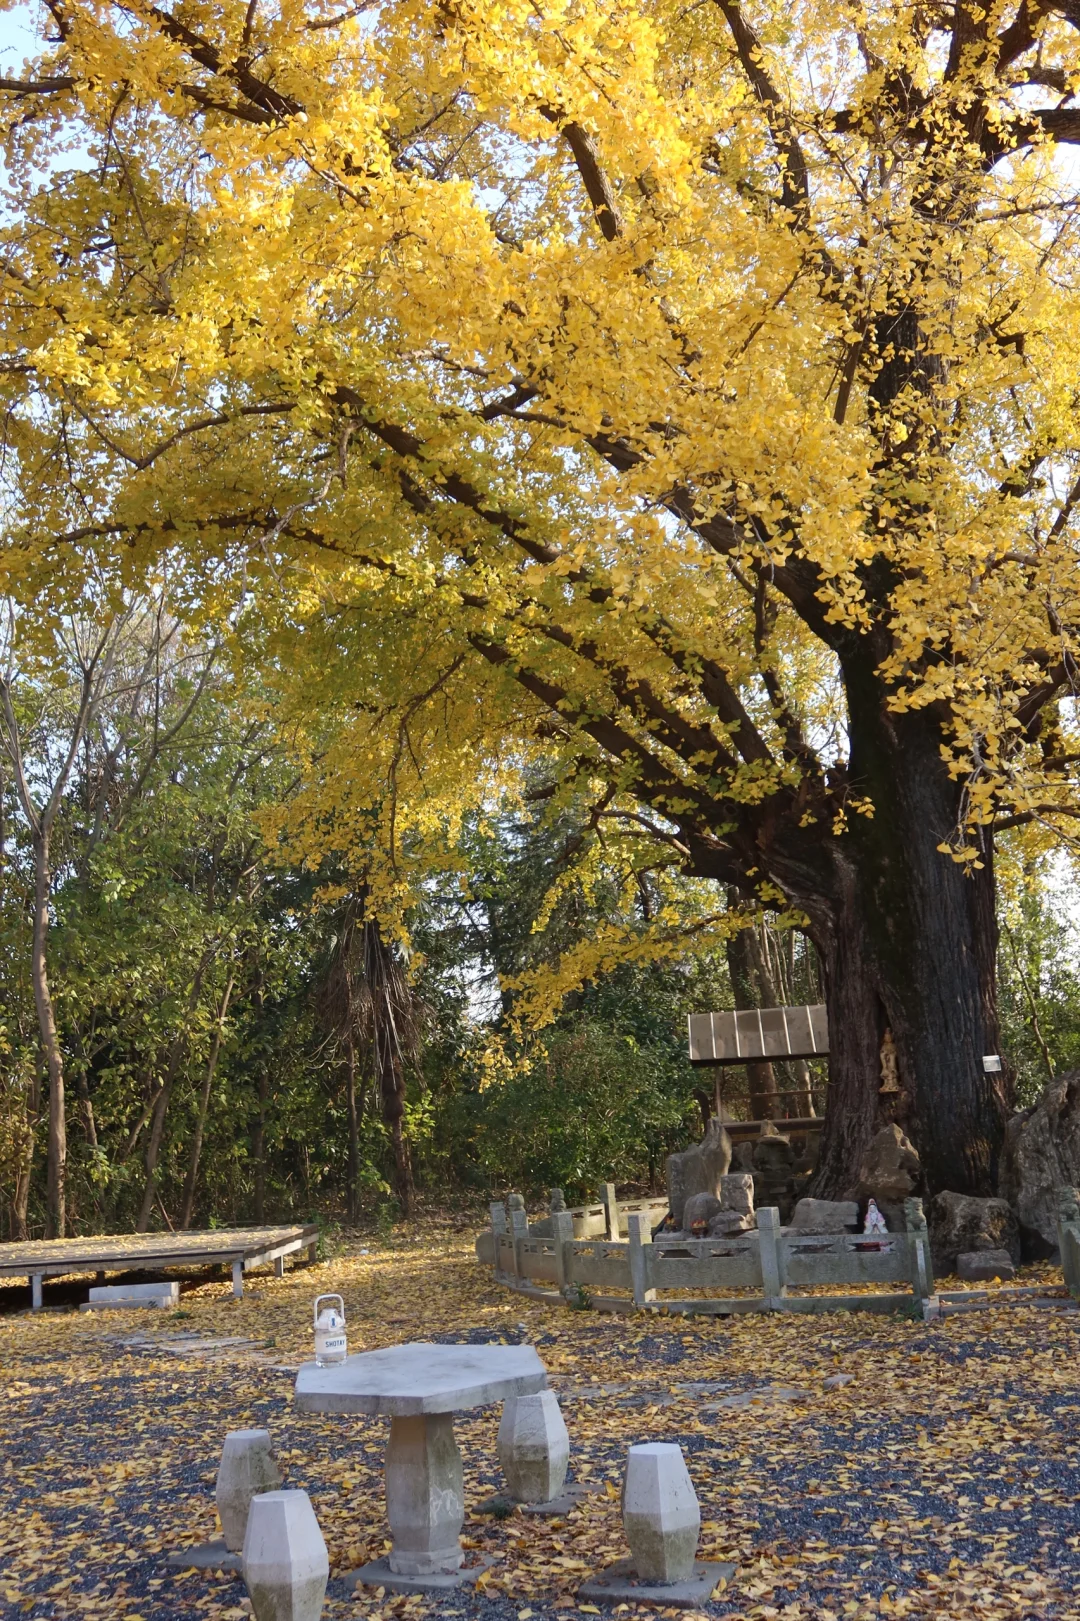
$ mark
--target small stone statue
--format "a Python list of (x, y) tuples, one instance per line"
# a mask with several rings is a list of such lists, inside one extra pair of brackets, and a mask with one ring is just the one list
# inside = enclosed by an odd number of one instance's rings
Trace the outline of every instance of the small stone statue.
[(874, 1198), (869, 1198), (863, 1230), (865, 1235), (875, 1235), (884, 1234), (888, 1231), (886, 1222)]
[(512, 1192), (507, 1195), (506, 1206), (508, 1211), (525, 1211), (525, 1202), (522, 1195), (516, 1192)]
[(549, 1190), (550, 1196), (549, 1210), (552, 1215), (564, 1212), (567, 1208), (562, 1188), (553, 1188)]

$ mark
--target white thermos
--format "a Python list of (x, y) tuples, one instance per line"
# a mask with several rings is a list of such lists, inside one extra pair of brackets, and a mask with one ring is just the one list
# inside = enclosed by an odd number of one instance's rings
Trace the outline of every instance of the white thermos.
[[(343, 1363), (347, 1357), (347, 1341), (344, 1304), (341, 1294), (323, 1294), (316, 1298), (314, 1305), (315, 1364), (319, 1367)], [(320, 1312), (320, 1303), (331, 1302)], [(337, 1308), (332, 1304), (337, 1301)]]

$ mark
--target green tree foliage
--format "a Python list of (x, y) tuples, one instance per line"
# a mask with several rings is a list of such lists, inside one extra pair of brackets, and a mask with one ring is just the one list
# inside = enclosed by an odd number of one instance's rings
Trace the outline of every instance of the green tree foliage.
[[(536, 1198), (553, 1185), (580, 1199), (608, 1180), (640, 1188), (660, 1182), (665, 1154), (697, 1137), (717, 1099), (715, 1074), (688, 1066), (686, 1013), (776, 998), (811, 1001), (820, 993), (816, 963), (804, 935), (767, 929), (751, 911), (741, 915), (740, 989), (732, 982), (730, 941), (691, 926), (702, 913), (694, 885), (647, 862), (629, 866), (623, 840), (584, 863), (577, 859), (596, 807), (533, 776), (527, 794), (467, 820), (443, 872), (428, 879), (396, 936), (379, 937), (395, 963), (394, 1017), (412, 1020), (384, 1074), (374, 1035), (360, 846), (348, 861), (311, 868), (273, 840), (277, 814), (298, 783), (297, 761), (256, 669), (215, 662), (207, 640), (175, 638), (165, 653), (146, 613), (134, 616), (114, 680), (75, 758), (54, 830), (48, 954), (67, 1091), (69, 1225), (75, 1230), (235, 1222), (325, 1212), (351, 1219), (402, 1203), (401, 1143), (425, 1197), (486, 1197), (515, 1185)], [(9, 1235), (46, 1226), (47, 1081), (30, 973), (34, 853), (9, 766), (0, 782), (0, 1179)], [(1002, 884), (1000, 969), (1007, 1059), (1017, 1070), (1019, 1102), (1032, 1101), (1048, 1071), (1080, 1062), (1080, 980), (1069, 869), (1034, 842), (1020, 845)], [(606, 928), (621, 931), (623, 960), (570, 990), (545, 1028), (535, 1026), (535, 985)], [(633, 959), (631, 946), (675, 895), (687, 924), (666, 957)], [(44, 660), (18, 695), (24, 716), (56, 708), (64, 670)], [(753, 1117), (760, 1104), (741, 1069), (722, 1073), (722, 1105), (737, 1117)], [(794, 1092), (798, 1078), (777, 1065), (773, 1085)], [(402, 1104), (397, 1146), (388, 1094)], [(39, 741), (54, 748), (60, 720)]]

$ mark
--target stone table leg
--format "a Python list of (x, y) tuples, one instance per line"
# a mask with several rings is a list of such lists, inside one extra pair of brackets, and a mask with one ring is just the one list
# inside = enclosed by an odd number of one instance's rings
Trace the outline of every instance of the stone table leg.
[(386, 1458), (387, 1514), (394, 1542), (389, 1557), (390, 1570), (399, 1575), (416, 1576), (455, 1572), (462, 1566), (464, 1554), (458, 1539), (464, 1518), (463, 1469), (450, 1414), (393, 1418)]

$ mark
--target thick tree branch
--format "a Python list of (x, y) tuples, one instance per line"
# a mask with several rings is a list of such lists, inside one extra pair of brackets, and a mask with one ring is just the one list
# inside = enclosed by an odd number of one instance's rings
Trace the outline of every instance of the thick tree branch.
[(545, 106), (540, 109), (543, 117), (557, 126), (561, 135), (569, 146), (602, 233), (607, 241), (615, 240), (623, 231), (622, 220), (615, 193), (602, 167), (598, 148), (594, 137), (580, 124), (572, 120), (565, 120), (557, 109)]
[(73, 89), (78, 82), (73, 76), (48, 76), (37, 79), (23, 80), (0, 77), (0, 91), (5, 91), (20, 96), (36, 94), (56, 94)]
[(765, 67), (762, 47), (753, 29), (747, 21), (738, 0), (716, 0), (730, 30), (741, 65), (765, 112), (775, 143), (784, 155), (783, 203), (798, 215), (802, 224), (808, 220), (810, 203), (808, 171), (805, 157), (783, 106), (782, 100)]

